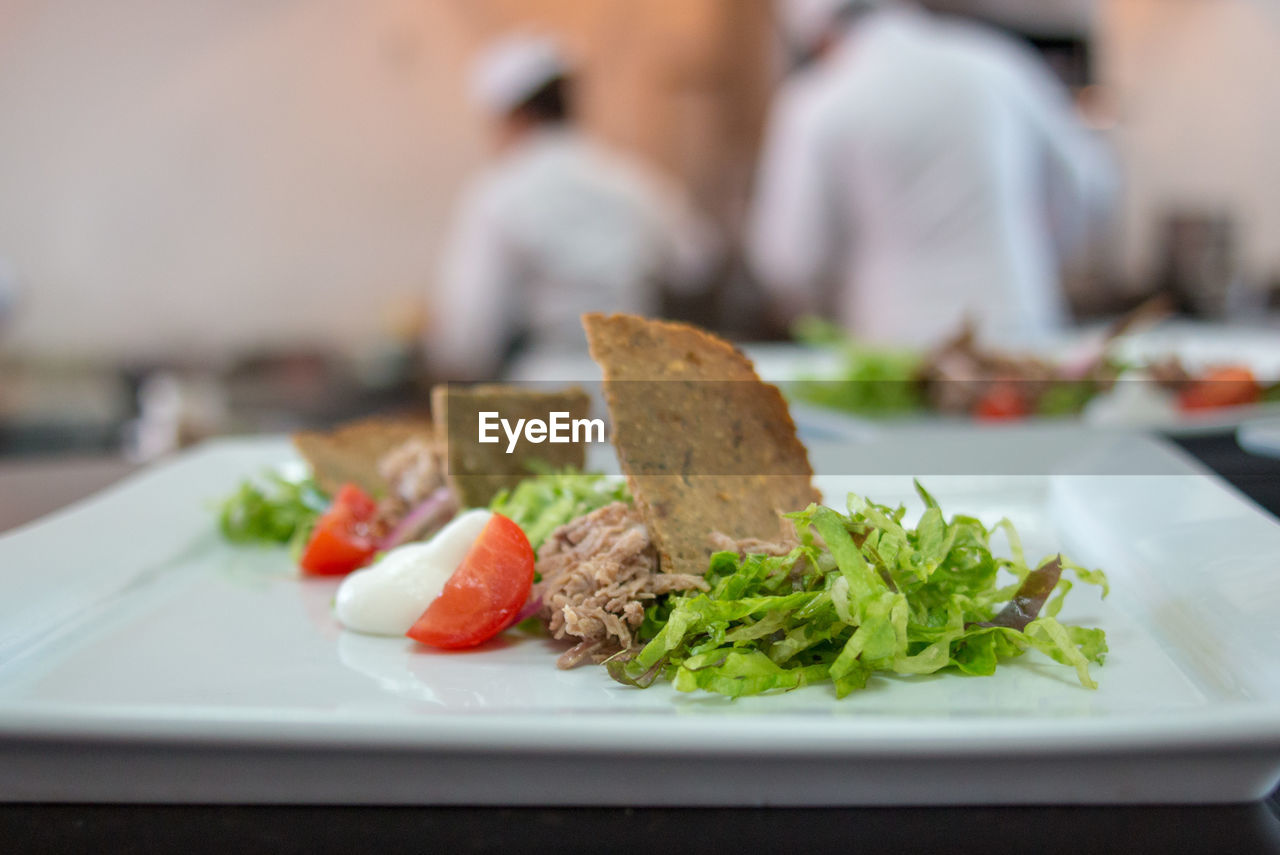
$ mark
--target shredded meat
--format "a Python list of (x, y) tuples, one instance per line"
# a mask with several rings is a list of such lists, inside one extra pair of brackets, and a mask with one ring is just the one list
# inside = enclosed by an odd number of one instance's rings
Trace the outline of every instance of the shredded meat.
[(938, 412), (965, 414), (972, 412), (994, 383), (1013, 384), (1026, 400), (1035, 402), (1059, 379), (1057, 367), (1050, 362), (1033, 356), (1009, 354), (981, 346), (977, 339), (976, 330), (971, 321), (967, 321), (958, 333), (928, 355), (917, 379), (922, 383), (931, 404)]
[(550, 535), (539, 550), (537, 568), (542, 578), (535, 593), (543, 603), (541, 616), (556, 639), (574, 638), (577, 643), (559, 658), (559, 668), (571, 668), (589, 659), (598, 662), (635, 646), (633, 631), (642, 624), (646, 602), (672, 591), (708, 588), (704, 578), (690, 574), (670, 574), (659, 571), (657, 552), (639, 512), (618, 501), (561, 526)]
[(1151, 362), (1146, 368), (1147, 373), (1155, 383), (1164, 388), (1171, 389), (1176, 391), (1184, 387), (1191, 381), (1192, 377), (1190, 373), (1175, 355)]
[(793, 527), (789, 527), (784, 536), (774, 540), (766, 540), (754, 538), (735, 539), (721, 532), (711, 532), (710, 539), (711, 547), (718, 551), (737, 552), (741, 557), (750, 554), (772, 556), (786, 556), (800, 543)]
[(379, 518), (393, 522), (400, 519), (411, 509), (422, 502), (435, 491), (446, 484), (440, 449), (434, 444), (424, 439), (415, 437), (390, 450), (378, 462), (379, 473), (390, 487), (390, 493), (381, 501)]

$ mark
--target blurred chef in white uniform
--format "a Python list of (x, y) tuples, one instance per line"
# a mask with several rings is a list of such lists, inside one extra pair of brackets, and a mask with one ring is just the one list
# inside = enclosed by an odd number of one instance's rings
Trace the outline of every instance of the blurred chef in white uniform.
[(932, 16), (921, 9), (891, 0), (782, 0), (783, 27), (817, 58), (783, 83), (773, 106), (748, 226), (747, 251), (755, 271), (784, 311), (795, 314), (818, 308), (824, 283), (834, 283), (835, 310), (846, 329), (863, 340), (924, 345), (953, 333), (968, 315), (978, 322), (979, 337), (989, 343), (1035, 343), (1065, 324), (1068, 312), (1059, 280), (1060, 253), (1084, 236), (1090, 220), (1109, 207), (1115, 174), (1106, 146), (1078, 120), (1066, 91), (1029, 49), (991, 29)]
[(575, 122), (573, 91), (575, 76), (567, 55), (553, 39), (537, 34), (514, 34), (494, 44), (479, 58), (473, 74), (473, 97), (494, 123), (498, 144), (495, 162), (468, 189), (458, 211), (432, 310), (434, 320), (428, 347), (439, 367), (458, 378), (489, 377), (500, 371), (519, 379), (568, 379), (547, 375), (577, 362), (589, 363), (579, 315), (593, 310), (657, 314), (662, 289), (688, 294), (706, 287), (719, 259), (722, 244), (717, 233), (671, 180), (631, 157), (588, 138)]

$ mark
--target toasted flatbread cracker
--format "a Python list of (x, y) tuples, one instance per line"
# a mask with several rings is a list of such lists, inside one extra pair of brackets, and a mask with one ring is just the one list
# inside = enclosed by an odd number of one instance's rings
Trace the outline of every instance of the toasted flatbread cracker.
[(612, 423), (613, 442), (639, 510), (643, 514), (667, 572), (702, 574), (707, 568), (712, 531), (732, 537), (769, 539), (785, 535), (779, 513), (801, 510), (822, 497), (812, 485), (812, 469), (779, 389), (760, 380), (749, 360), (729, 343), (692, 326), (625, 315), (583, 315), (590, 353), (603, 370), (605, 395)]
[(519, 419), (549, 419), (551, 412), (568, 412), (571, 419), (587, 418), (590, 411), (590, 397), (578, 387), (553, 392), (503, 385), (458, 386), (445, 384), (432, 389), (432, 407), (439, 440), (447, 444), (446, 469), (449, 482), (463, 507), (485, 507), (499, 490), (514, 487), (531, 473), (529, 463), (535, 459), (555, 469), (571, 466), (581, 470), (585, 461), (585, 442), (532, 444), (521, 440), (512, 453), (507, 453), (508, 439), (499, 431), (500, 441), (496, 443), (479, 443), (479, 412), (492, 410), (513, 424)]
[(415, 438), (434, 441), (435, 434), (432, 422), (425, 418), (418, 419), (406, 417), (388, 418), (376, 417), (345, 424), (332, 431), (306, 431), (293, 434), (293, 444), (310, 466), (315, 480), (322, 490), (334, 495), (344, 483), (354, 483), (375, 497), (386, 496), (390, 487), (379, 471), (379, 461), (390, 451)]

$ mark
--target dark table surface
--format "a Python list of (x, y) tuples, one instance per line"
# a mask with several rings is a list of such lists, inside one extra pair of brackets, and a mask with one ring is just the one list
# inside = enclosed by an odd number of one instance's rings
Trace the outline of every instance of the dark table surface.
[(906, 852), (989, 855), (1029, 851), (1044, 855), (1092, 855), (1099, 852), (1172, 855), (1184, 853), (1280, 853), (1280, 807), (1274, 799), (1259, 804), (1211, 807), (1049, 807), (777, 809), (540, 809), (369, 807), (84, 806), (80, 805), (0, 806), (0, 849), (6, 852), (238, 853), (243, 852), (301, 853), (489, 853), (534, 852), (666, 855), (715, 852), (854, 853), (881, 855)]
[[(1076, 855), (1107, 851), (1134, 853), (1280, 853), (1280, 791), (1262, 803), (1227, 806), (869, 808), (832, 809), (716, 809), (484, 808), (269, 806), (0, 805), (0, 852), (269, 852), (292, 853), (345, 852), (511, 852), (524, 851), (646, 853), (783, 851), (788, 852), (861, 851), (878, 855), (897, 852), (984, 853), (1028, 850)], [(1229, 433), (1180, 439), (1177, 443), (1274, 515), (1280, 516), (1280, 461), (1243, 453)]]

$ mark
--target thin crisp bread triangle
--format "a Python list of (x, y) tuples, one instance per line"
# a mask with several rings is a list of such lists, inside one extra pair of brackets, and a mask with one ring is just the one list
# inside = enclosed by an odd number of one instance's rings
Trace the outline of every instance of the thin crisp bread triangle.
[(771, 538), (784, 533), (779, 513), (800, 510), (822, 498), (812, 484), (812, 468), (779, 389), (761, 381), (748, 358), (728, 343), (693, 326), (626, 315), (585, 314), (583, 319), (591, 355), (602, 368), (616, 451), (638, 508), (644, 517), (667, 572), (702, 574), (707, 568), (711, 532), (719, 531), (733, 538)]

